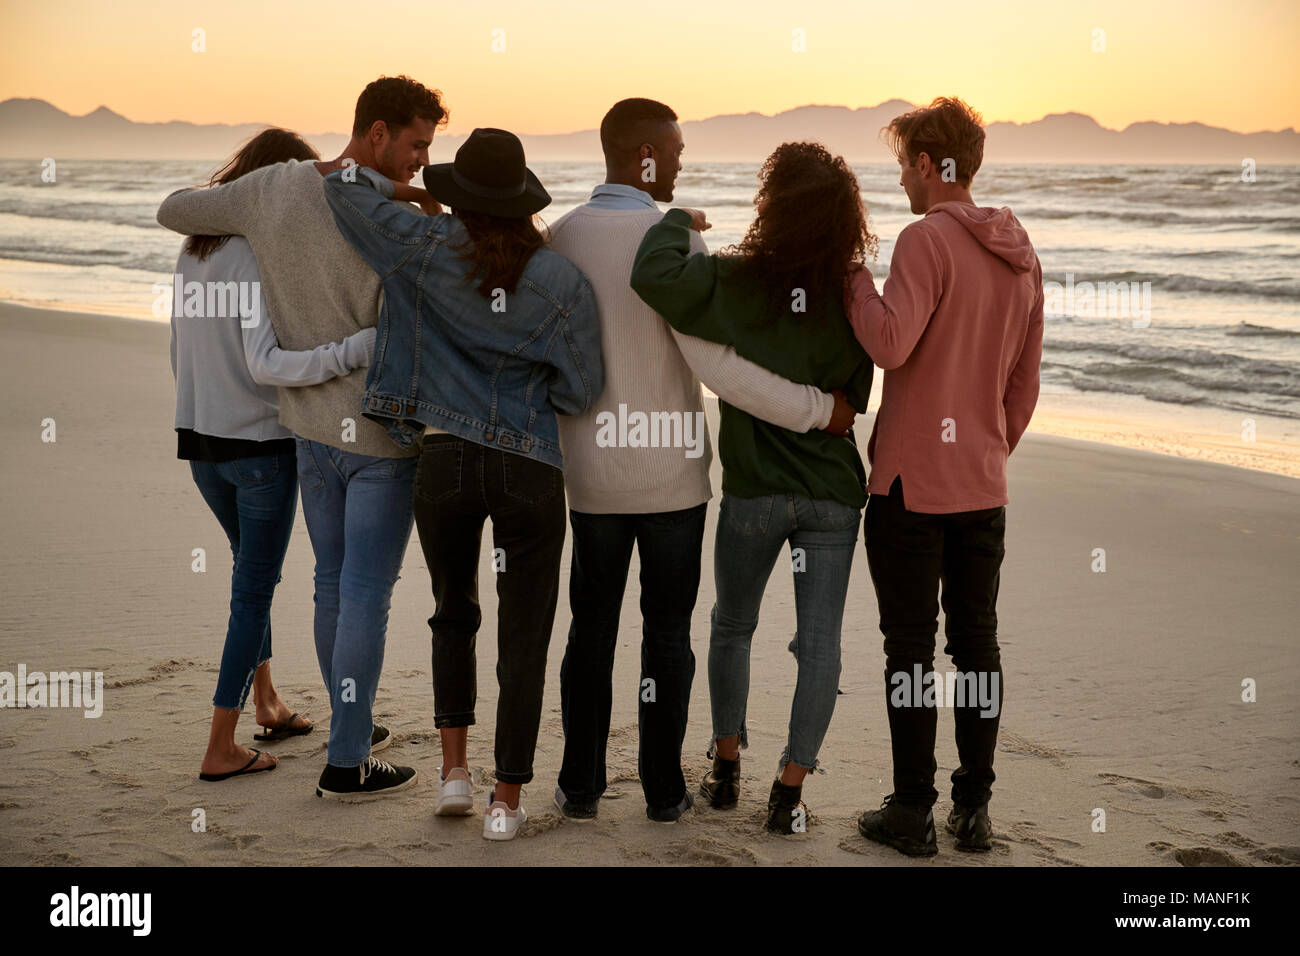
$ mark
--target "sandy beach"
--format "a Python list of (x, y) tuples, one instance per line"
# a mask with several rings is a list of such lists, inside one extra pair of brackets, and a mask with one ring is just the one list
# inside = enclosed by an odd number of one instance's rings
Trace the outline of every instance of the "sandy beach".
[[(788, 718), (795, 666), (786, 646), (794, 625), (792, 577), (778, 570), (769, 584), (756, 640), (741, 805), (727, 814), (697, 807), (675, 826), (647, 822), (636, 772), (636, 696), (640, 626), (636, 587), (629, 587), (622, 620), (609, 760), (612, 786), (593, 825), (565, 823), (550, 802), (562, 751), (557, 677), (569, 618), (563, 596), (553, 632), (535, 778), (522, 799), (531, 816), (521, 839), (499, 845), (482, 840), (480, 818), (438, 819), (432, 813), (439, 753), (433, 718), (428, 626), (433, 601), (415, 535), (395, 591), (377, 714), (396, 736), (384, 759), (418, 768), (421, 784), (408, 794), (362, 805), (334, 804), (313, 796), (324, 758), (329, 712), (312, 645), (312, 553), (300, 511), (274, 607), (274, 680), (288, 704), (318, 722), (315, 733), (269, 747), (282, 759), (276, 772), (217, 784), (198, 781), (229, 598), (228, 545), (175, 452), (167, 324), (0, 306), (4, 403), (0, 409), (3, 551), (0, 555), (0, 671), (103, 671), (104, 707), (97, 720), (70, 709), (0, 709), (0, 863), (7, 865), (485, 864), (1107, 865), (1300, 864), (1299, 700), (1300, 484), (1294, 477), (1030, 432), (1011, 461), (1006, 555), (999, 604), (1006, 690), (993, 803), (994, 852), (979, 857), (957, 853), (941, 828), (939, 857), (917, 862), (859, 837), (854, 820), (891, 790), (881, 640), (864, 551), (856, 554), (844, 628), (842, 693), (820, 758), (826, 771), (804, 786), (813, 824), (802, 837), (764, 834), (764, 810)], [(719, 476), (716, 459), (703, 576), (692, 632), (697, 665), (685, 759), (692, 788), (708, 768), (709, 711), (705, 673)], [(494, 728), (495, 594), (485, 588), (479, 650), (480, 700), (469, 749), (483, 800)], [(955, 763), (951, 713), (940, 710), (936, 819), (948, 811), (947, 778)], [(248, 744), (255, 729), (249, 707), (236, 738)], [(195, 548), (206, 549), (206, 573), (191, 570)], [(56, 442), (41, 441), (46, 418), (56, 420)], [(1247, 678), (1258, 686), (1254, 703), (1241, 699)], [(1105, 549), (1106, 572), (1094, 572), (1095, 549)], [(491, 584), (490, 552), (484, 551), (481, 580)], [(862, 417), (856, 429), (864, 447), (871, 419)], [(191, 828), (196, 809), (204, 810), (206, 831)], [(560, 585), (567, 596), (568, 546)], [(1283, 449), (1281, 472), (1297, 467)]]

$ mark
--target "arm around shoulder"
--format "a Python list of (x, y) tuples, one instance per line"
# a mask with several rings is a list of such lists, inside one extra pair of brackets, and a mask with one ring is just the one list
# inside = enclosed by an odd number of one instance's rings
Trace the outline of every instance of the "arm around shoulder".
[(682, 356), (698, 378), (723, 401), (759, 419), (792, 431), (805, 432), (823, 428), (829, 423), (834, 407), (833, 397), (814, 386), (793, 382), (740, 356), (731, 345), (724, 345), (678, 332), (674, 328), (673, 334)]
[(557, 328), (558, 341), (553, 342), (549, 352), (549, 360), (555, 371), (549, 390), (550, 403), (560, 414), (577, 415), (591, 407), (604, 389), (604, 374), (599, 317), (594, 291), (585, 276), (574, 265), (574, 269), (581, 278), (581, 284), (576, 297), (567, 309)]
[(630, 284), (638, 296), (675, 328), (693, 334), (701, 334), (691, 320), (712, 295), (716, 278), (716, 259), (704, 252), (692, 252), (691, 216), (680, 209), (673, 209), (645, 233), (635, 258)]
[[(377, 331), (374, 327), (363, 329), (340, 342), (329, 342), (308, 350), (287, 350), (281, 348), (271, 323), (265, 296), (259, 292), (258, 312), (251, 316), (252, 322), (241, 321), (245, 358), (252, 378), (257, 384), (287, 387), (314, 386), (371, 364)], [(246, 282), (256, 282), (260, 288), (259, 270), (251, 257), (240, 271), (239, 278)]]
[(226, 184), (204, 188), (185, 188), (172, 193), (160, 204), (156, 217), (160, 225), (184, 235), (248, 235), (256, 229), (260, 214), (264, 211), (264, 202), (270, 180), (278, 166), (256, 169)]
[(389, 179), (366, 167), (354, 166), (329, 173), (324, 182), (325, 197), (341, 234), (379, 275), (386, 276), (397, 268), (428, 234), (441, 224), (443, 216), (428, 216), (416, 211), (407, 203), (392, 200), (396, 188)]
[(866, 268), (857, 270), (851, 277), (852, 296), (849, 305), (849, 319), (859, 342), (878, 367), (886, 370), (899, 367), (907, 360), (925, 330), (942, 294), (943, 284), (943, 264), (936, 247), (922, 221), (909, 226), (900, 233), (891, 258), (888, 278), (883, 296), (877, 293), (873, 278)]

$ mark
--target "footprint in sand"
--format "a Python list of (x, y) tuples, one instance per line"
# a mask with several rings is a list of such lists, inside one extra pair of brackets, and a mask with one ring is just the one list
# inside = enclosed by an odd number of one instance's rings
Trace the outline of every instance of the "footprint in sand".
[(1232, 854), (1220, 849), (1208, 847), (1177, 847), (1161, 842), (1147, 843), (1147, 847), (1160, 855), (1171, 858), (1179, 864), (1188, 867), (1238, 867), (1246, 865)]
[(1000, 735), (998, 746), (1001, 751), (1018, 755), (1035, 757), (1049, 761), (1058, 767), (1064, 768), (1066, 764), (1065, 758), (1075, 756), (1076, 754), (1054, 748), (1050, 746), (1032, 741), (1013, 732), (1003, 730)]
[(189, 668), (202, 666), (194, 661), (187, 659), (183, 660), (171, 659), (150, 666), (148, 675), (129, 678), (105, 681), (105, 688), (117, 689), (154, 682)]
[[(1006, 839), (1022, 844), (1035, 851), (1046, 861), (1071, 865), (1080, 865), (1074, 860), (1061, 855), (1061, 850), (1075, 850), (1083, 848), (1083, 844), (1061, 837), (1041, 833), (1033, 821), (1018, 821), (1010, 825), (1007, 829)], [(995, 846), (1000, 834), (994, 833)]]
[(1300, 865), (1300, 847), (1275, 845), (1269, 846), (1260, 844), (1236, 831), (1226, 831), (1215, 835), (1214, 839), (1220, 844), (1249, 852), (1249, 856), (1258, 861), (1272, 865)]
[(1294, 846), (1263, 846), (1252, 851), (1251, 856), (1265, 863), (1272, 865), (1300, 866), (1300, 847)]
[(1151, 799), (1164, 799), (1168, 797), (1179, 797), (1187, 800), (1212, 804), (1230, 811), (1238, 808), (1236, 802), (1229, 796), (1221, 792), (1210, 789), (1191, 787), (1169, 783), (1162, 783), (1115, 773), (1098, 773), (1098, 778), (1124, 792), (1138, 795)]
[(728, 842), (702, 834), (693, 839), (664, 845), (658, 848), (657, 856), (662, 862), (679, 864), (710, 865), (756, 865), (759, 861), (755, 853), (748, 847), (742, 844)]

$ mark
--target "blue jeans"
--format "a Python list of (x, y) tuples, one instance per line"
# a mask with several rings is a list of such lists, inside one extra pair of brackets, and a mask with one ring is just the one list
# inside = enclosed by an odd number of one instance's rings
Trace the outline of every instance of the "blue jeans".
[(239, 459), (220, 463), (190, 461), (191, 473), (198, 490), (218, 520), (229, 539), (233, 557), (230, 609), (227, 632), (213, 704), (216, 708), (243, 710), (257, 667), (271, 657), (270, 609), (290, 538), (297, 504), (297, 479), (292, 455), (282, 454)]
[(314, 636), (320, 669), (330, 696), (332, 710), (327, 763), (340, 767), (360, 766), (369, 755), (373, 727), (372, 710), (382, 668), (390, 601), (413, 526), (412, 493), (418, 459), (363, 456), (296, 436), (298, 470), (304, 513), (315, 557)]
[(782, 546), (789, 542), (794, 578), (797, 630), (789, 648), (797, 661), (797, 678), (786, 744), (777, 768), (790, 763), (816, 770), (818, 753), (831, 719), (839, 685), (841, 624), (862, 510), (830, 500), (814, 500), (790, 494), (741, 499), (724, 493), (718, 522), (715, 550), (716, 602), (712, 612), (708, 668), (714, 739), (739, 735), (741, 747), (748, 747), (745, 719), (750, 673), (750, 649), (763, 593)]

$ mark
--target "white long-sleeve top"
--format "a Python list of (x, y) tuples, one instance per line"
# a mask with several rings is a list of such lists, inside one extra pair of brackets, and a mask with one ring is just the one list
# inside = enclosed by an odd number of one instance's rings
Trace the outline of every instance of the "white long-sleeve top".
[(190, 429), (207, 436), (264, 441), (293, 436), (293, 432), (279, 423), (278, 388), (314, 385), (369, 365), (373, 356), (376, 328), (363, 329), (340, 342), (329, 342), (309, 350), (281, 350), (269, 319), (256, 259), (246, 238), (233, 236), (203, 262), (182, 249), (173, 280), (171, 360), (176, 386), (175, 429)]

